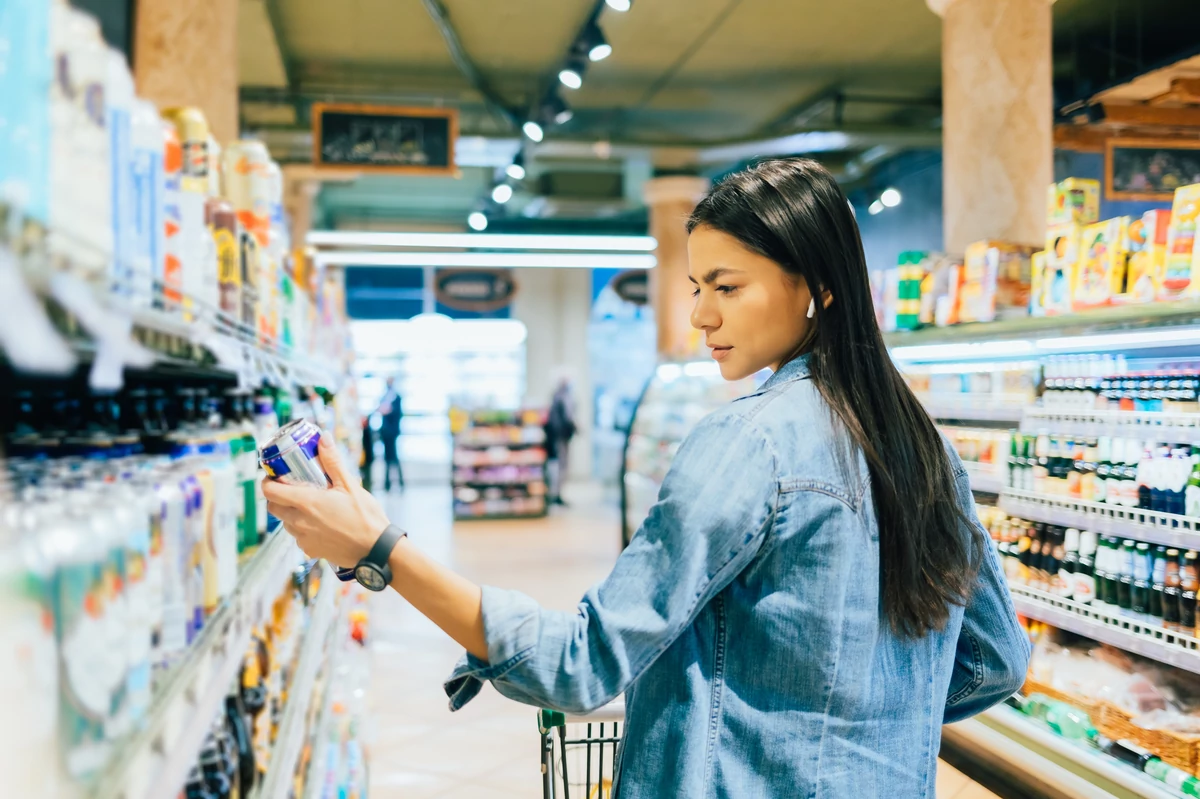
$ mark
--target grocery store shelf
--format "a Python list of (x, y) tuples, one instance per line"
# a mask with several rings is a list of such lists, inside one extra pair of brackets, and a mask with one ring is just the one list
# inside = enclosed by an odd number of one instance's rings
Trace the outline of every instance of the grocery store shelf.
[(1047, 495), (1005, 488), (1000, 495), (999, 506), (1005, 513), (1028, 520), (1093, 531), (1099, 534), (1117, 535), (1157, 544), (1185, 549), (1200, 549), (1200, 518)]
[(274, 600), (300, 560), (300, 553), (290, 535), (280, 532), (272, 535), (245, 567), (236, 590), (211, 617), (181, 663), (171, 672), (164, 687), (155, 697), (144, 729), (124, 742), (94, 785), (89, 795), (97, 799), (156, 799), (178, 795), (237, 673), (249, 645), (252, 628), (265, 619)]
[(968, 474), (972, 490), (983, 493), (998, 494), (1005, 488), (1006, 478), (995, 464), (983, 464), (971, 462), (962, 463)]
[(305, 720), (308, 714), (316, 678), (325, 655), (329, 634), (335, 615), (335, 597), (338, 581), (328, 566), (322, 565), (321, 584), (312, 610), (309, 624), (297, 661), (294, 676), (286, 691), (288, 699), (279, 727), (266, 772), (254, 799), (287, 799), (294, 788), (293, 779), (305, 739)]
[(985, 342), (992, 342), (1043, 334), (1059, 336), (1129, 329), (1140, 329), (1183, 325), (1200, 322), (1200, 303), (1195, 300), (1109, 307), (1078, 314), (1043, 317), (1027, 317), (984, 323), (966, 324), (943, 328), (926, 328), (921, 330), (889, 333), (884, 335), (888, 347)]
[(1044, 430), (1057, 434), (1091, 437), (1107, 436), (1114, 437), (1131, 437), (1142, 441), (1150, 439), (1163, 442), (1184, 443), (1200, 440), (1200, 413), (1175, 413), (1157, 412), (1066, 410), (1062, 409), (1028, 408), (1021, 422), (1021, 432), (1034, 433)]
[(1192, 636), (1167, 630), (1155, 622), (1143, 621), (1065, 599), (1046, 592), (1020, 585), (1010, 585), (1015, 608), (1018, 613), (1054, 626), (1166, 664), (1200, 674), (1200, 641)]
[(1022, 781), (1042, 795), (1069, 797), (1143, 797), (1147, 799), (1178, 799), (1181, 795), (1165, 785), (1085, 744), (1066, 740), (1042, 724), (1005, 705), (999, 705), (972, 719), (943, 727), (943, 741)]
[(935, 399), (922, 400), (923, 404), (931, 417), (938, 420), (955, 420), (969, 422), (983, 422), (1014, 423), (1021, 422), (1026, 405), (1008, 402), (999, 402), (993, 403), (983, 402), (974, 397), (964, 396), (961, 400), (957, 400), (951, 395), (945, 395)]

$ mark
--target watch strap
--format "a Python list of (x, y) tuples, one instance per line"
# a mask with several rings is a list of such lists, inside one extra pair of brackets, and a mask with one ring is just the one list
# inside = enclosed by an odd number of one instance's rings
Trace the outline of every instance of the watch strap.
[(388, 568), (388, 563), (392, 551), (401, 538), (408, 536), (405, 531), (393, 524), (389, 524), (380, 535), (376, 542), (368, 554), (363, 560), (383, 569)]

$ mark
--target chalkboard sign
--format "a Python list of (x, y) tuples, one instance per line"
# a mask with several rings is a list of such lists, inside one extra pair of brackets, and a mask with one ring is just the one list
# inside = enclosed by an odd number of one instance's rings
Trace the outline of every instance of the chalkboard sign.
[(1106, 163), (1105, 199), (1162, 202), (1171, 202), (1176, 188), (1180, 186), (1200, 183), (1200, 139), (1109, 139), (1106, 143)]
[(457, 270), (443, 269), (437, 271), (435, 277), (435, 294), (437, 302), (450, 308), (463, 311), (488, 312), (507, 306), (512, 302), (517, 286), (508, 270)]
[(375, 106), (369, 105), (315, 103), (312, 109), (314, 148), (313, 160), (315, 165), (364, 171), (417, 174), (458, 175), (454, 154), (458, 130), (457, 111), (453, 109)]

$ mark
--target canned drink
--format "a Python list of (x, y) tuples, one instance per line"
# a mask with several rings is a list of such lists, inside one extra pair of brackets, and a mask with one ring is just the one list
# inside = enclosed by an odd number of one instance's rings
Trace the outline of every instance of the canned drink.
[[(317, 449), (321, 431), (315, 424), (306, 419), (296, 419), (280, 428), (262, 448), (260, 463), (271, 478), (287, 484), (328, 488), (330, 483), (317, 458)], [(339, 580), (346, 582), (354, 579), (354, 569), (334, 566), (335, 573)]]
[(212, 304), (237, 321), (241, 316), (241, 267), (238, 248), (238, 236), (236, 215), (229, 201), (213, 197), (206, 202), (206, 221), (213, 239), (216, 259), (216, 301)]
[(182, 191), (205, 195), (208, 193), (210, 184), (209, 171), (210, 167), (209, 146), (210, 136), (208, 122), (202, 111), (195, 107), (169, 108), (163, 112), (163, 117), (174, 123), (181, 142), (183, 159), (182, 168)]
[(319, 428), (308, 419), (297, 419), (281, 427), (261, 449), (260, 463), (271, 478), (287, 484), (327, 488), (330, 483), (317, 458), (317, 449), (321, 433)]
[(226, 197), (233, 205), (242, 227), (257, 239), (259, 245), (265, 247), (270, 223), (270, 197), (271, 189), (269, 171), (270, 158), (268, 150), (262, 142), (251, 140), (239, 140), (227, 145), (222, 156), (222, 163)]
[(163, 225), (164, 233), (161, 268), (155, 267), (155, 282), (161, 286), (164, 309), (176, 312), (182, 310), (183, 270), (180, 252), (181, 248), (182, 212), (180, 203), (183, 153), (179, 136), (173, 123), (163, 119), (161, 123), (164, 149), (163, 162), (164, 188), (163, 201)]

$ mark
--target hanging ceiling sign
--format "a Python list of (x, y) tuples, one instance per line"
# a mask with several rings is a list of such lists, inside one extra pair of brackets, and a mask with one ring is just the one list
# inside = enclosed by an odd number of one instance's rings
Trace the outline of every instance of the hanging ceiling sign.
[(313, 165), (376, 172), (458, 176), (454, 153), (459, 128), (456, 109), (440, 108), (398, 107), (352, 104), (315, 103), (312, 108)]
[(648, 273), (644, 270), (628, 270), (617, 275), (612, 281), (612, 288), (623, 300), (639, 305), (647, 305), (649, 301)]
[(438, 302), (450, 308), (463, 311), (484, 312), (494, 311), (509, 305), (515, 297), (517, 286), (508, 270), (437, 270), (435, 278), (435, 295)]

